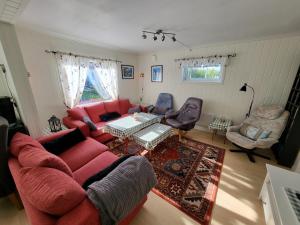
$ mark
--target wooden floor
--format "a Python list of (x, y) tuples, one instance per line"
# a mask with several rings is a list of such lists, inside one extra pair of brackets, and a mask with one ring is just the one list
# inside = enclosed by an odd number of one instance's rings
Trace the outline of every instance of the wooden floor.
[[(223, 167), (216, 201), (213, 212), (211, 224), (214, 225), (265, 225), (262, 205), (258, 197), (266, 172), (265, 163), (275, 164), (275, 162), (256, 157), (256, 163), (251, 163), (248, 159), (246, 155), (238, 153), (233, 153), (228, 150), (231, 148), (235, 148), (228, 143), (224, 144), (222, 136), (216, 136), (212, 142), (210, 133), (200, 132), (202, 131), (194, 130), (185, 135), (191, 138), (208, 144), (212, 144), (226, 149), (225, 158)], [(151, 192), (148, 199), (143, 208), (131, 224), (132, 225), (192, 225), (198, 223), (167, 202)], [(0, 225), (26, 225), (28, 224), (24, 210), (19, 211), (11, 205), (9, 201), (5, 198), (0, 200)], [(271, 150), (260, 150), (263, 154), (272, 156)]]

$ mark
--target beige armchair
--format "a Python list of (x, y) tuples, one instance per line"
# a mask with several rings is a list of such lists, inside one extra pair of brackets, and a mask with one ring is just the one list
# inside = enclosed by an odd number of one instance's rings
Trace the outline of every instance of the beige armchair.
[[(226, 134), (227, 139), (240, 148), (239, 150), (229, 150), (233, 152), (247, 153), (248, 157), (251, 162), (255, 162), (253, 155), (255, 155), (263, 158), (270, 159), (269, 157), (259, 154), (254, 151), (257, 148), (266, 149), (270, 148), (273, 144), (277, 143), (286, 125), (289, 115), (289, 111), (284, 111), (282, 107), (278, 106), (259, 106), (250, 117), (243, 121), (243, 123), (239, 125), (229, 127)], [(244, 123), (246, 123), (266, 131), (271, 131), (270, 135), (267, 138), (254, 140), (240, 134), (240, 129)]]

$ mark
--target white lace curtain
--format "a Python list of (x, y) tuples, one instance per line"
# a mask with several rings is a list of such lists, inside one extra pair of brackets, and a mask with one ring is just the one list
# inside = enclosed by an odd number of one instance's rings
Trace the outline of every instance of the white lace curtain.
[(86, 79), (87, 75), (87, 70), (88, 68), (86, 63), (86, 59), (78, 57), (67, 55), (56, 54), (56, 58), (58, 66), (59, 76), (64, 96), (64, 102), (67, 107), (71, 108), (77, 105), (80, 101), (83, 92)]
[(218, 56), (214, 57), (206, 57), (194, 58), (178, 60), (178, 63), (179, 61), (181, 67), (196, 67), (207, 66), (220, 65), (223, 67), (225, 67), (227, 65), (228, 61), (228, 57), (226, 56)]
[(93, 82), (92, 82), (95, 89), (101, 97), (102, 95), (104, 99), (116, 99), (118, 96), (118, 88), (117, 63), (109, 61), (101, 61), (91, 60), (87, 58), (79, 57), (71, 56), (73, 55), (56, 54), (56, 59), (58, 64), (58, 68), (60, 80), (64, 96), (65, 105), (70, 108), (76, 106), (80, 101), (85, 85), (87, 77), (87, 73), (92, 63), (95, 72)]

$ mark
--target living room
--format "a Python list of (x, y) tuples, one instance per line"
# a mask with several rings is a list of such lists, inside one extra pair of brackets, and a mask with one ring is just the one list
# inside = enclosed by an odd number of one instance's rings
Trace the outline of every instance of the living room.
[[(73, 1), (3, 0), (0, 4), (0, 97), (9, 101), (1, 106), (0, 115), (9, 120), (8, 133), (9, 146), (1, 140), (1, 179), (0, 188), (12, 178), (12, 187), (6, 188), (0, 199), (0, 224), (105, 224), (102, 212), (94, 202), (86, 197), (81, 204), (75, 203), (67, 210), (55, 208), (66, 199), (59, 199), (59, 191), (52, 190), (57, 200), (48, 205), (42, 204), (33, 206), (33, 202), (45, 202), (44, 196), (36, 199), (28, 190), (32, 187), (22, 180), (48, 167), (58, 169), (54, 164), (59, 162), (64, 172), (73, 177), (82, 198), (82, 185), (94, 175), (115, 165), (115, 161), (123, 164), (137, 158), (146, 165), (152, 165), (148, 172), (157, 182), (150, 191), (144, 193), (130, 210), (112, 224), (273, 224), (296, 224), (299, 208), (295, 209), (286, 193), (271, 193), (266, 184), (270, 180), (276, 191), (277, 177), (285, 177), (297, 181), (300, 168), (299, 143), (296, 135), (299, 131), (299, 72), (300, 56), (299, 1), (284, 3), (278, 0), (240, 2), (210, 1), (197, 2), (165, 1), (131, 1), (126, 3), (119, 1)], [(45, 149), (52, 154), (36, 167), (31, 164), (40, 156), (31, 149), (32, 159), (19, 145), (28, 151), (28, 146)], [(56, 153), (58, 140), (77, 132), (79, 139), (69, 138), (68, 148)], [(290, 188), (300, 195), (299, 181), (279, 188)], [(114, 170), (97, 182), (108, 182)], [(271, 199), (265, 200), (266, 193), (273, 194), (275, 203)], [(79, 221), (73, 213), (85, 212)], [(15, 117), (16, 125), (9, 122), (13, 113)], [(278, 198), (287, 202), (278, 205)], [(31, 134), (30, 144), (25, 134)]]

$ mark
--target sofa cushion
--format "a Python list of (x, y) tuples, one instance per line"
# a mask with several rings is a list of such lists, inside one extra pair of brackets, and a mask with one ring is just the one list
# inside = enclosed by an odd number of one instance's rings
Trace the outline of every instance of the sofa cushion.
[(120, 113), (121, 115), (129, 113), (128, 112), (129, 108), (131, 108), (132, 105), (131, 104), (129, 100), (130, 99), (119, 99), (119, 103)]
[(38, 167), (33, 168), (21, 168), (21, 178), (20, 183), (22, 187), (22, 191), (27, 200), (34, 206), (38, 209), (44, 212), (48, 213), (52, 215), (63, 215), (74, 208), (81, 202), (85, 199), (85, 191), (80, 187), (76, 181), (64, 173), (58, 170), (52, 168)]
[(65, 173), (71, 177), (73, 177), (73, 174), (71, 170), (63, 160), (56, 156), (50, 153), (43, 149), (35, 147), (27, 146), (26, 145), (20, 153), (19, 152), (18, 159), (19, 163), (24, 167), (45, 167), (54, 168), (59, 170)]
[(102, 153), (108, 150), (108, 147), (89, 137), (88, 136), (86, 140), (81, 142), (59, 155), (60, 158), (65, 161), (72, 171), (74, 171), (78, 169)]
[(91, 131), (91, 137), (96, 137), (103, 134), (104, 133), (103, 129), (107, 122), (101, 122), (103, 121), (99, 122), (95, 124), (97, 128), (95, 131)]
[(100, 102), (102, 103), (98, 103), (93, 105), (87, 106), (84, 108), (88, 114), (91, 120), (95, 123), (99, 122), (100, 120), (99, 116), (106, 113), (105, 106), (104, 108), (104, 103)]
[(265, 106), (260, 106), (256, 108), (253, 114), (258, 117), (264, 118), (272, 120), (277, 118), (284, 112), (284, 108), (282, 106), (276, 105), (267, 105), (269, 106), (263, 105)]
[(112, 112), (116, 112), (120, 113), (119, 100), (114, 100), (110, 101), (104, 102), (104, 104), (106, 112), (110, 113)]
[(67, 150), (71, 147), (85, 140), (86, 138), (78, 127), (76, 129), (68, 133), (49, 142), (47, 142), (43, 144), (44, 148), (48, 150), (50, 152), (56, 155), (58, 155)]
[(74, 172), (74, 179), (81, 185), (90, 177), (94, 175), (108, 166), (118, 159), (118, 156), (108, 151), (105, 152), (94, 158), (94, 159), (87, 163), (79, 169), (75, 171)]
[(73, 119), (75, 120), (79, 120), (83, 121), (83, 117), (88, 116), (87, 112), (83, 109), (85, 108), (79, 107), (75, 107), (71, 109), (68, 109), (67, 111), (68, 115)]
[(125, 155), (119, 158), (111, 164), (102, 170), (98, 172), (92, 176), (87, 179), (82, 186), (86, 191), (88, 188), (88, 186), (97, 181), (99, 181), (103, 179), (105, 177), (119, 165), (130, 157), (135, 155), (133, 154), (127, 154), (129, 155)]
[(19, 154), (22, 149), (26, 146), (35, 147), (39, 148), (44, 149), (42, 145), (36, 140), (32, 138), (32, 137), (22, 133), (17, 132), (13, 137), (10, 144), (10, 151), (14, 156), (18, 157)]

